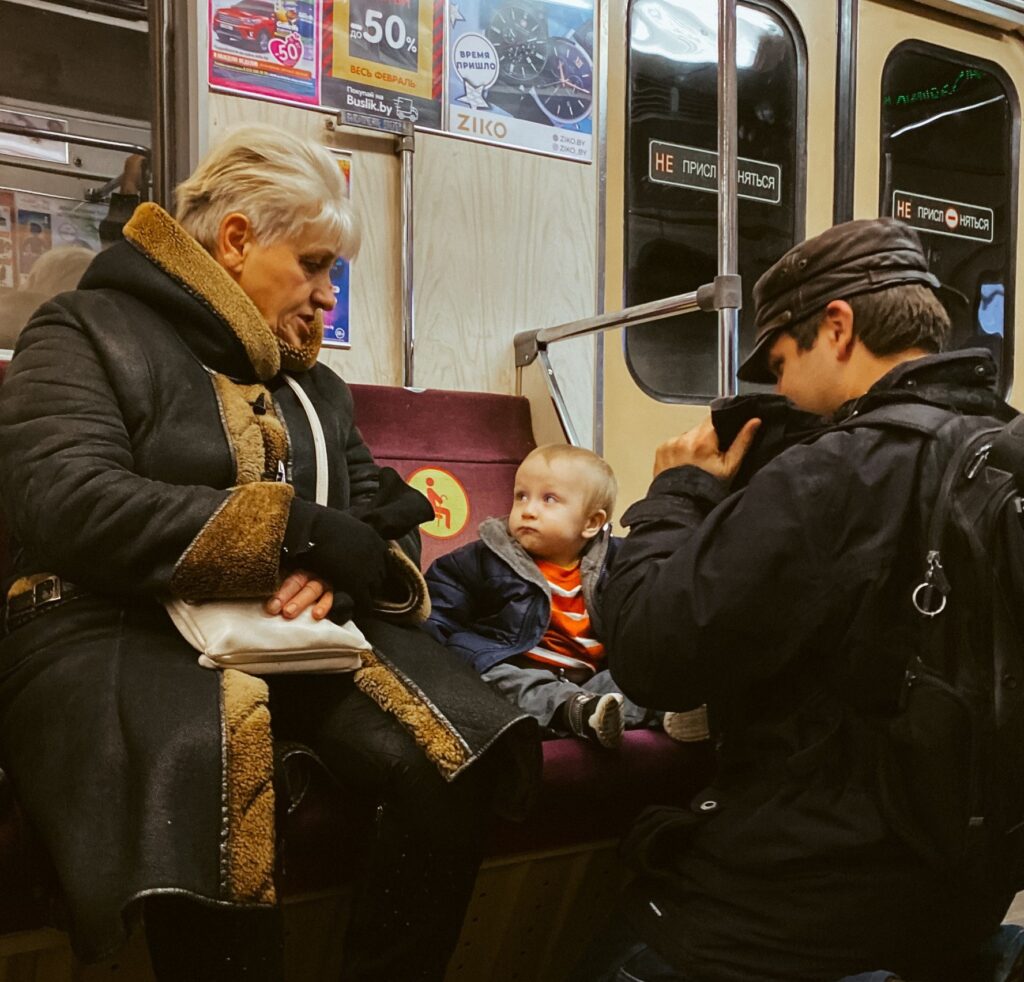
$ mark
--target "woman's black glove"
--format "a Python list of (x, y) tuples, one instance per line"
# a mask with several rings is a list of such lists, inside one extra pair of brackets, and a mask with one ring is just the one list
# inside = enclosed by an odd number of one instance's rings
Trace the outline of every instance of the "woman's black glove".
[(349, 594), (357, 607), (366, 606), (370, 598), (382, 591), (387, 575), (387, 543), (373, 528), (348, 513), (296, 498), (292, 501), (283, 544), (283, 565), (290, 569), (300, 568), (322, 576), (337, 590)]

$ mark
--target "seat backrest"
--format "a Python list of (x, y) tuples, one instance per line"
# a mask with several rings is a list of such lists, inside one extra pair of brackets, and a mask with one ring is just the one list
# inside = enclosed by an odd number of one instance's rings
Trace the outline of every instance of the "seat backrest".
[(535, 447), (528, 399), (523, 397), (431, 389), (419, 390), (373, 385), (352, 385), (356, 423), (379, 464), (393, 467), (407, 481), (428, 496), (435, 508), (435, 521), (421, 526), (424, 569), (438, 556), (476, 538), (478, 526), (485, 518), (509, 513), (515, 471), (525, 455)]

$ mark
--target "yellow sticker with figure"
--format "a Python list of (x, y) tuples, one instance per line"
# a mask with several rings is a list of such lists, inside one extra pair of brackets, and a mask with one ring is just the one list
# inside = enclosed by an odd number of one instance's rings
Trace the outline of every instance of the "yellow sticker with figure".
[(469, 519), (470, 511), (468, 496), (461, 482), (449, 471), (433, 467), (422, 467), (408, 476), (407, 483), (425, 495), (434, 509), (435, 518), (420, 525), (421, 532), (432, 537), (444, 539), (456, 536), (464, 529)]

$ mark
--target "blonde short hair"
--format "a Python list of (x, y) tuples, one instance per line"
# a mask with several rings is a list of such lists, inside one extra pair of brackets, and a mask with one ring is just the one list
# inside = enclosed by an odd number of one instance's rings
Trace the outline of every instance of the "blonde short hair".
[(587, 514), (599, 510), (605, 511), (607, 519), (611, 519), (617, 493), (617, 483), (613, 470), (605, 460), (595, 453), (585, 448), (564, 444), (547, 444), (534, 449), (524, 459), (523, 463), (533, 458), (539, 458), (549, 464), (557, 460), (562, 460), (578, 465), (581, 476), (587, 486)]
[(360, 233), (356, 217), (346, 197), (346, 184), (337, 159), (324, 146), (265, 124), (252, 124), (235, 128), (202, 160), (192, 175), (177, 187), (177, 221), (211, 253), (223, 218), (236, 211), (247, 216), (260, 243), (270, 245), (283, 241), (315, 240), (331, 246), (337, 254), (349, 260), (358, 252)]

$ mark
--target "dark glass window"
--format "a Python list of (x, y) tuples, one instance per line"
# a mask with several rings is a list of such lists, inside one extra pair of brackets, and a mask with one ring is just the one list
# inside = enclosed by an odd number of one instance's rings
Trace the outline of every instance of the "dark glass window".
[(1019, 109), (1013, 85), (998, 66), (955, 51), (911, 41), (897, 47), (886, 61), (882, 81), (880, 214), (898, 217), (919, 230), (933, 271), (948, 289), (942, 295), (953, 321), (954, 347), (980, 346), (990, 349), (1000, 366), (1003, 386), (1008, 390), (1012, 377), (1017, 165)]
[[(626, 225), (626, 303), (633, 305), (692, 290), (713, 280), (717, 272), (717, 0), (632, 0), (629, 9), (629, 85), (627, 126)], [(740, 354), (745, 357), (753, 342), (751, 291), (757, 277), (803, 236), (805, 201), (805, 53), (798, 27), (780, 6), (749, 2), (737, 7), (739, 203), (739, 270), (743, 279), (744, 305), (740, 318)], [(626, 358), (634, 378), (647, 393), (665, 401), (707, 401), (717, 394), (717, 314), (696, 313), (626, 329)]]

